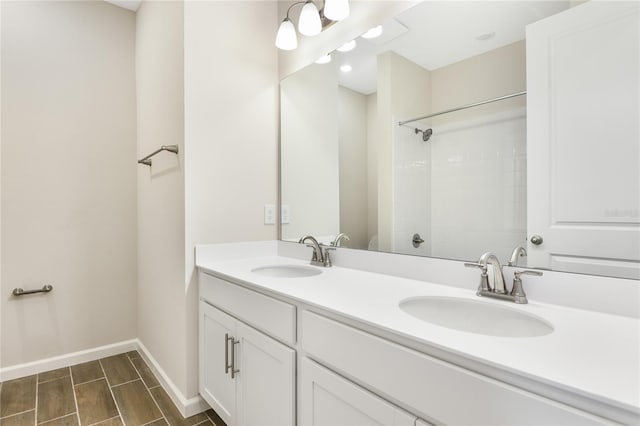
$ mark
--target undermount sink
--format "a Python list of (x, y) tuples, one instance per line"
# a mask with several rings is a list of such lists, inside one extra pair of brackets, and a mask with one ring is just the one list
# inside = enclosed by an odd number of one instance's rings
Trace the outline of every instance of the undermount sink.
[(400, 309), (412, 316), (429, 323), (452, 329), (479, 334), (504, 337), (535, 337), (547, 335), (553, 332), (553, 326), (545, 320), (534, 315), (510, 308), (486, 302), (452, 297), (417, 297), (403, 300), (399, 304)]
[(274, 265), (270, 266), (259, 267), (251, 270), (251, 272), (264, 276), (282, 278), (297, 278), (314, 276), (323, 273), (319, 269), (308, 266), (296, 265)]

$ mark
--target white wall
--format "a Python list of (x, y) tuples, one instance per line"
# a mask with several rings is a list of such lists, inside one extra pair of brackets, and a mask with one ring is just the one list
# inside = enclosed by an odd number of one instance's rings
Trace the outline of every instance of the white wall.
[(340, 232), (339, 137), (338, 88), (337, 75), (333, 66), (312, 65), (281, 81), (281, 88), (281, 196), (282, 204), (289, 206), (291, 213), (290, 223), (282, 225), (282, 235), (283, 239), (296, 241), (303, 236), (310, 234), (317, 238), (322, 238), (326, 244)]
[(278, 124), (278, 72), (277, 55), (273, 39), (278, 23), (276, 15), (277, 3), (269, 1), (222, 1), (200, 2), (185, 2), (184, 28), (185, 122), (185, 195), (186, 239), (184, 247), (186, 263), (185, 288), (187, 299), (186, 319), (187, 377), (186, 397), (197, 395), (197, 289), (194, 271), (194, 244), (200, 244), (277, 239), (277, 226), (264, 224), (263, 211), (265, 204), (277, 204)]
[(143, 2), (136, 15), (136, 82), (137, 86), (138, 158), (144, 156), (163, 145), (178, 144), (180, 152), (179, 156), (164, 152), (153, 158), (153, 167), (138, 165), (138, 337), (181, 392), (186, 393), (187, 385), (186, 370), (186, 310), (184, 280), (185, 273), (184, 162), (184, 67), (183, 6), (183, 2)]
[[(133, 13), (103, 2), (2, 2), (2, 166), (1, 204), (2, 208), (1, 306), (2, 320), (2, 367), (9, 366), (100, 346), (136, 337), (136, 191), (134, 35), (136, 22)], [(37, 288), (46, 283), (54, 285), (51, 294), (16, 297), (9, 296), (14, 287)]]
[[(380, 136), (378, 148), (378, 215), (379, 249), (383, 251), (395, 251), (396, 241), (411, 242), (411, 235), (416, 232), (427, 233), (426, 229), (414, 229), (414, 227), (399, 227), (395, 224), (411, 224), (414, 218), (425, 217), (427, 210), (426, 200), (422, 200), (420, 205), (416, 205), (411, 189), (426, 192), (428, 172), (424, 158), (408, 157), (405, 163), (396, 163), (397, 149), (410, 149), (411, 145), (403, 144), (399, 141), (394, 141), (394, 136), (407, 133), (399, 133), (397, 122), (403, 119), (430, 112), (431, 96), (430, 98), (431, 80), (429, 72), (394, 52), (387, 52), (378, 56), (377, 92)], [(418, 146), (418, 152), (422, 152), (422, 148)], [(416, 164), (415, 160), (423, 160)]]

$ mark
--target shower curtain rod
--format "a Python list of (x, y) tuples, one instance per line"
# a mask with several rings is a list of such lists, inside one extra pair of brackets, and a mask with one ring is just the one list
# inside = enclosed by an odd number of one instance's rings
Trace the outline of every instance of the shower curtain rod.
[(409, 120), (401, 121), (397, 125), (402, 126), (412, 122), (429, 118), (470, 108), (486, 104), (519, 96), (526, 95), (527, 91), (523, 91), (515, 93), (495, 98), (470, 104), (455, 108), (420, 117), (414, 118)]

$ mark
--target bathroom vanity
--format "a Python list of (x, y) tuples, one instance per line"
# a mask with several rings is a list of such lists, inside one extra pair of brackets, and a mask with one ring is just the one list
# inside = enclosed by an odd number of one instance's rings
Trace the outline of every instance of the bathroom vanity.
[[(337, 250), (333, 268), (309, 266), (310, 250), (304, 246), (276, 241), (206, 246), (197, 248), (200, 294), (200, 394), (229, 425), (257, 424), (353, 425), (366, 424), (412, 425), (417, 424), (636, 424), (640, 419), (639, 320), (635, 318), (536, 302), (522, 305), (476, 297), (477, 276), (457, 262), (463, 274), (452, 278), (469, 280), (465, 285), (421, 281), (340, 266), (368, 253), (345, 249)], [(528, 335), (528, 323), (506, 337), (499, 325), (475, 332), (435, 324), (412, 315), (401, 307), (409, 301), (427, 297), (463, 301), (537, 318), (550, 328), (545, 332)]]

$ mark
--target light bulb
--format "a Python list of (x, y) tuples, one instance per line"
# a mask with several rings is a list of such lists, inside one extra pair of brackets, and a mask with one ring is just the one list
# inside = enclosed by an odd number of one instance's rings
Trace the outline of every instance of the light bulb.
[(338, 50), (340, 52), (348, 52), (352, 50), (356, 47), (356, 41), (354, 40), (351, 41), (346, 43), (340, 47), (335, 50)]
[(331, 62), (331, 54), (328, 54), (319, 58), (314, 62), (317, 64), (326, 64)]
[(301, 11), (299, 18), (298, 25), (298, 29), (301, 34), (308, 36), (314, 36), (320, 33), (322, 29), (322, 25), (319, 13), (317, 8), (314, 3), (310, 0), (308, 0), (304, 5)]
[(349, 0), (325, 0), (324, 11), (325, 17), (331, 20), (335, 21), (339, 21), (344, 19), (349, 16)]
[(375, 26), (377, 27), (372, 28), (363, 34), (362, 33), (362, 38), (367, 39), (371, 39), (379, 37), (383, 33), (383, 29), (382, 25)]
[(281, 24), (278, 30), (275, 43), (277, 48), (284, 50), (293, 50), (297, 48), (297, 39), (295, 27), (289, 18), (286, 18)]
[(340, 65), (340, 69), (343, 73), (347, 73), (351, 71), (352, 70), (352, 66), (348, 64), (346, 64), (341, 66)]

